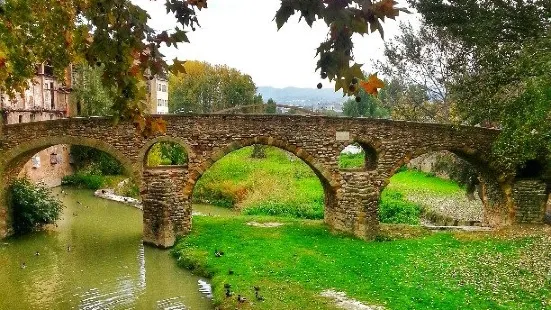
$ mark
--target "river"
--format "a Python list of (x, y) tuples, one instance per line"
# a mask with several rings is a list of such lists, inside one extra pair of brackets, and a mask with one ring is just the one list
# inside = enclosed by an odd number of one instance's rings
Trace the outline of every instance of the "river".
[[(133, 207), (94, 197), (91, 191), (65, 188), (65, 195), (58, 189), (54, 189), (66, 206), (62, 220), (58, 221), (57, 226), (45, 231), (34, 233), (27, 236), (5, 240), (0, 243), (0, 309), (214, 309), (208, 296), (200, 292), (200, 281), (206, 281), (177, 266), (169, 251), (142, 245), (142, 212)], [(200, 213), (216, 213), (216, 207), (198, 206)]]

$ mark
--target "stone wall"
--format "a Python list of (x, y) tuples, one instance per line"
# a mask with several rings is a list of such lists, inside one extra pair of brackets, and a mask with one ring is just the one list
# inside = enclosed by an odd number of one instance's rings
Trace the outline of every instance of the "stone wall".
[(178, 235), (185, 235), (191, 230), (191, 216), (192, 212), (191, 199), (183, 196), (183, 189), (187, 173), (187, 168), (179, 168), (161, 167), (159, 168), (151, 168), (144, 170), (142, 182), (142, 198), (143, 212), (144, 234), (143, 239), (145, 243), (152, 244), (159, 247), (171, 247), (174, 243)]
[[(25, 164), (22, 170), (19, 174), (19, 177), (26, 177), (34, 183), (41, 183), (48, 187), (55, 187), (61, 185), (62, 178), (73, 173), (73, 168), (70, 163), (69, 145), (57, 145), (56, 146), (50, 147), (32, 156), (32, 159)], [(35, 161), (37, 157), (39, 161)]]
[[(537, 180), (518, 180), (513, 184), (512, 196), (516, 206), (515, 211), (516, 222), (521, 223), (534, 223), (543, 224), (548, 196), (546, 190), (546, 185), (543, 181)], [(522, 208), (518, 207), (522, 205)]]
[[(144, 200), (148, 206), (144, 212), (144, 237), (146, 241), (161, 245), (170, 244), (174, 237), (189, 230), (191, 221), (191, 210), (188, 206), (195, 183), (210, 166), (225, 155), (240, 148), (255, 144), (272, 145), (293, 153), (311, 167), (325, 188), (325, 220), (334, 229), (347, 232), (362, 238), (373, 238), (378, 231), (377, 206), (381, 191), (398, 168), (412, 159), (426, 153), (447, 150), (471, 159), (481, 167), (487, 167), (492, 142), (497, 135), (498, 131), (480, 128), (403, 122), (382, 120), (289, 115), (201, 115), (179, 116), (162, 116), (167, 123), (167, 134), (150, 137), (144, 137), (136, 132), (132, 124), (123, 122), (113, 126), (112, 119), (94, 118), (76, 118), (25, 124), (6, 125), (1, 129), (0, 144), (0, 214), (5, 217), (0, 219), (0, 233), (6, 234), (9, 227), (9, 211), (5, 203), (5, 186), (10, 180), (13, 173), (18, 174), (29, 159), (39, 150), (58, 144), (73, 144), (89, 146), (107, 152), (120, 161), (128, 172), (138, 180), (143, 179), (142, 191)], [(189, 160), (186, 169), (168, 171), (144, 168), (146, 154), (153, 144), (161, 141), (168, 141), (181, 144), (187, 151)], [(338, 156), (346, 146), (356, 142), (375, 152), (374, 164), (357, 171), (341, 171), (338, 167)], [(495, 213), (495, 223), (510, 223), (509, 203), (505, 197), (492, 206), (501, 211)], [(489, 170), (488, 177), (496, 179), (494, 174)], [(155, 227), (169, 227), (159, 230)]]

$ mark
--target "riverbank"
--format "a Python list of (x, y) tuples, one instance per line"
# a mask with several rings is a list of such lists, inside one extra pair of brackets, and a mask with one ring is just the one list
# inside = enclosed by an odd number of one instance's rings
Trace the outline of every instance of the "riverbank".
[[(421, 228), (383, 225), (384, 234), (377, 239), (387, 242), (367, 242), (346, 236), (332, 234), (321, 221), (299, 220), (269, 217), (241, 217), (231, 218), (195, 217), (191, 235), (180, 239), (173, 251), (179, 265), (211, 278), (214, 291), (214, 303), (222, 309), (233, 309), (238, 306), (237, 295), (242, 295), (249, 300), (240, 306), (249, 309), (336, 309), (334, 300), (321, 296), (322, 291), (331, 290), (345, 293), (348, 297), (372, 306), (381, 306), (387, 309), (543, 309), (551, 307), (551, 266), (548, 262), (551, 255), (551, 233), (549, 228), (526, 228), (514, 231), (480, 232), (429, 233)], [(280, 222), (281, 226), (246, 225), (252, 222)], [(256, 301), (254, 287), (258, 286), (265, 301)], [(232, 297), (226, 297), (224, 284), (231, 285)]]

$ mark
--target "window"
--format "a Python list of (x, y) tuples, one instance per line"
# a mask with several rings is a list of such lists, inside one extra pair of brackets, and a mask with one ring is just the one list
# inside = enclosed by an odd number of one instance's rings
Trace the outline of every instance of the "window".
[(158, 106), (162, 106), (162, 99), (158, 99)]
[(40, 168), (40, 157), (37, 153), (36, 155), (32, 157), (32, 168)]
[(58, 163), (58, 157), (56, 153), (51, 153), (50, 156), (50, 164), (54, 165)]
[(35, 120), (35, 114), (31, 114), (30, 117), (30, 122), (34, 122)]
[(162, 87), (162, 92), (167, 92), (167, 85), (163, 84)]
[(22, 123), (23, 121), (23, 115), (19, 115), (18, 118), (19, 123)]
[(162, 91), (162, 86), (160, 82), (158, 85), (158, 91)]
[(54, 115), (52, 114), (50, 114), (49, 117), (50, 120), (53, 120), (54, 119)]

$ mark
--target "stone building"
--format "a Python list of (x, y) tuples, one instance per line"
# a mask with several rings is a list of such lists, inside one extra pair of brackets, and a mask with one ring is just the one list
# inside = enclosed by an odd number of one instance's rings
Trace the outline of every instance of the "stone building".
[[(57, 80), (53, 75), (53, 68), (45, 64), (38, 64), (36, 74), (33, 79), (29, 81), (29, 87), (24, 93), (18, 94), (15, 98), (11, 98), (6, 94), (0, 93), (0, 109), (2, 113), (2, 122), (5, 124), (12, 124), (45, 121), (68, 117), (69, 113), (70, 78), (67, 78), (68, 85)], [(19, 176), (22, 177), (26, 176), (32, 181), (36, 183), (41, 182), (50, 187), (61, 185), (61, 178), (66, 175), (71, 174), (72, 170), (70, 163), (69, 146), (65, 145), (57, 145), (48, 148), (34, 155), (25, 165)]]
[(166, 75), (157, 75), (148, 81), (147, 85), (147, 89), (149, 100), (149, 113), (154, 114), (169, 114), (168, 103), (168, 79)]

